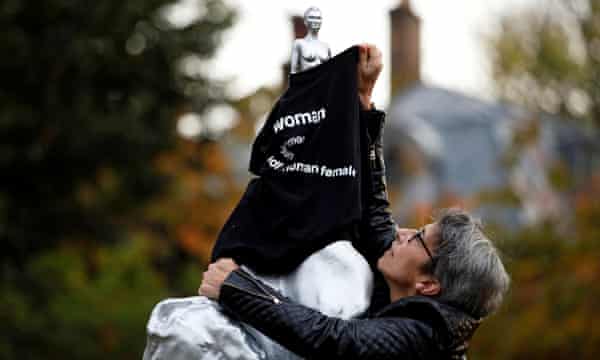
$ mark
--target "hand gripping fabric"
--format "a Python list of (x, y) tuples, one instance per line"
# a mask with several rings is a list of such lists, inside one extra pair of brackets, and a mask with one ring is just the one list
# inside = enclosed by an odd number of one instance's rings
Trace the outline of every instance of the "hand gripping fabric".
[(221, 257), (231, 257), (257, 271), (268, 273), (286, 273), (297, 267), (307, 256), (341, 238), (340, 233), (360, 222), (364, 206), (362, 196), (368, 185), (365, 177), (368, 140), (365, 124), (360, 121), (357, 82), (358, 47), (351, 47), (320, 66), (290, 76), (288, 88), (274, 106), (253, 145), (249, 170), (258, 177), (250, 181), (242, 198), (219, 234), (212, 256), (213, 261)]

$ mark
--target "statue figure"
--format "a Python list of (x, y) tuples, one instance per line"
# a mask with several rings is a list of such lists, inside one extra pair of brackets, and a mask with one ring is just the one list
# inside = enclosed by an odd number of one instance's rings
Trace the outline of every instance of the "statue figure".
[(313, 6), (306, 10), (304, 14), (304, 21), (307, 28), (307, 34), (304, 38), (294, 40), (293, 45), (291, 59), (291, 73), (297, 73), (318, 65), (326, 61), (331, 58), (331, 51), (328, 45), (318, 39), (318, 33), (320, 29), (322, 21), (322, 15), (320, 9)]

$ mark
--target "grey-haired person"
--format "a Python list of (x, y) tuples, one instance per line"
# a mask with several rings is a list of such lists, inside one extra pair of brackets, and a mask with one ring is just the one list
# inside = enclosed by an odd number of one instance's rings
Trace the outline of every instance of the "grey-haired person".
[[(372, 189), (362, 241), (354, 243), (372, 266), (376, 280), (370, 306), (363, 314), (350, 319), (329, 315), (291, 299), (238, 266), (232, 259), (221, 259), (210, 265), (204, 276), (198, 294), (218, 301), (222, 310), (243, 327), (247, 325), (301, 357), (329, 359), (460, 359), (465, 356), (471, 337), (481, 322), (498, 308), (509, 286), (510, 281), (497, 249), (485, 234), (479, 221), (465, 211), (454, 209), (441, 211), (435, 221), (419, 229), (399, 229), (391, 220), (386, 188), (381, 137), (384, 115), (372, 109), (370, 99), (374, 84), (381, 70), (381, 54), (375, 47), (367, 46), (361, 51), (359, 66), (359, 97), (366, 116), (370, 116), (369, 124)], [(363, 295), (364, 289), (359, 286), (345, 294), (347, 299)]]
[(208, 267), (199, 290), (200, 294), (216, 300), (232, 316), (250, 325), (302, 357), (330, 359), (460, 359), (465, 356), (469, 340), (481, 322), (498, 308), (509, 285), (509, 278), (496, 248), (484, 233), (478, 220), (465, 211), (450, 209), (441, 212), (435, 221), (419, 229), (399, 229), (392, 244), (377, 261), (377, 267), (389, 289), (386, 305), (349, 320), (328, 316), (290, 300), (238, 267), (231, 259), (220, 259)]

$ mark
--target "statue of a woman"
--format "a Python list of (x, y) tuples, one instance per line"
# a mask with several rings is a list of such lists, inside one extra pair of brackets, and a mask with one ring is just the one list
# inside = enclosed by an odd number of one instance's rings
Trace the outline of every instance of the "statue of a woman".
[(331, 51), (328, 45), (318, 39), (318, 33), (320, 29), (322, 21), (322, 15), (320, 10), (316, 7), (311, 7), (304, 12), (304, 21), (307, 28), (307, 35), (303, 38), (294, 40), (291, 58), (291, 73), (295, 73), (306, 70), (310, 68), (318, 65), (328, 60), (331, 56)]

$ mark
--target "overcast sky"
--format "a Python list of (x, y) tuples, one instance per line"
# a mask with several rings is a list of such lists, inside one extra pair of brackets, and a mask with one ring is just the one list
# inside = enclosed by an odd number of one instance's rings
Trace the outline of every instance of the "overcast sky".
[[(290, 57), (292, 34), (289, 16), (293, 14), (301, 14), (311, 5), (319, 7), (323, 13), (323, 24), (318, 37), (329, 44), (335, 54), (356, 43), (371, 42), (381, 48), (384, 54), (384, 72), (375, 90), (374, 97), (378, 106), (386, 106), (389, 100), (389, 23), (388, 12), (401, 1), (394, 0), (343, 1), (339, 0), (288, 1), (275, 0), (224, 0), (237, 9), (239, 16), (236, 25), (226, 33), (222, 46), (216, 58), (208, 67), (212, 76), (221, 79), (227, 78), (232, 79), (231, 92), (237, 96), (246, 95), (261, 86), (277, 84), (281, 79), (281, 65)], [(500, 16), (508, 11), (519, 10), (535, 5), (541, 0), (411, 0), (414, 12), (422, 18), (421, 54), (422, 58), (422, 77), (425, 83), (461, 91), (472, 96), (488, 99), (492, 97), (488, 57), (483, 37), (494, 32)], [(190, 3), (198, 0), (181, 0)]]

